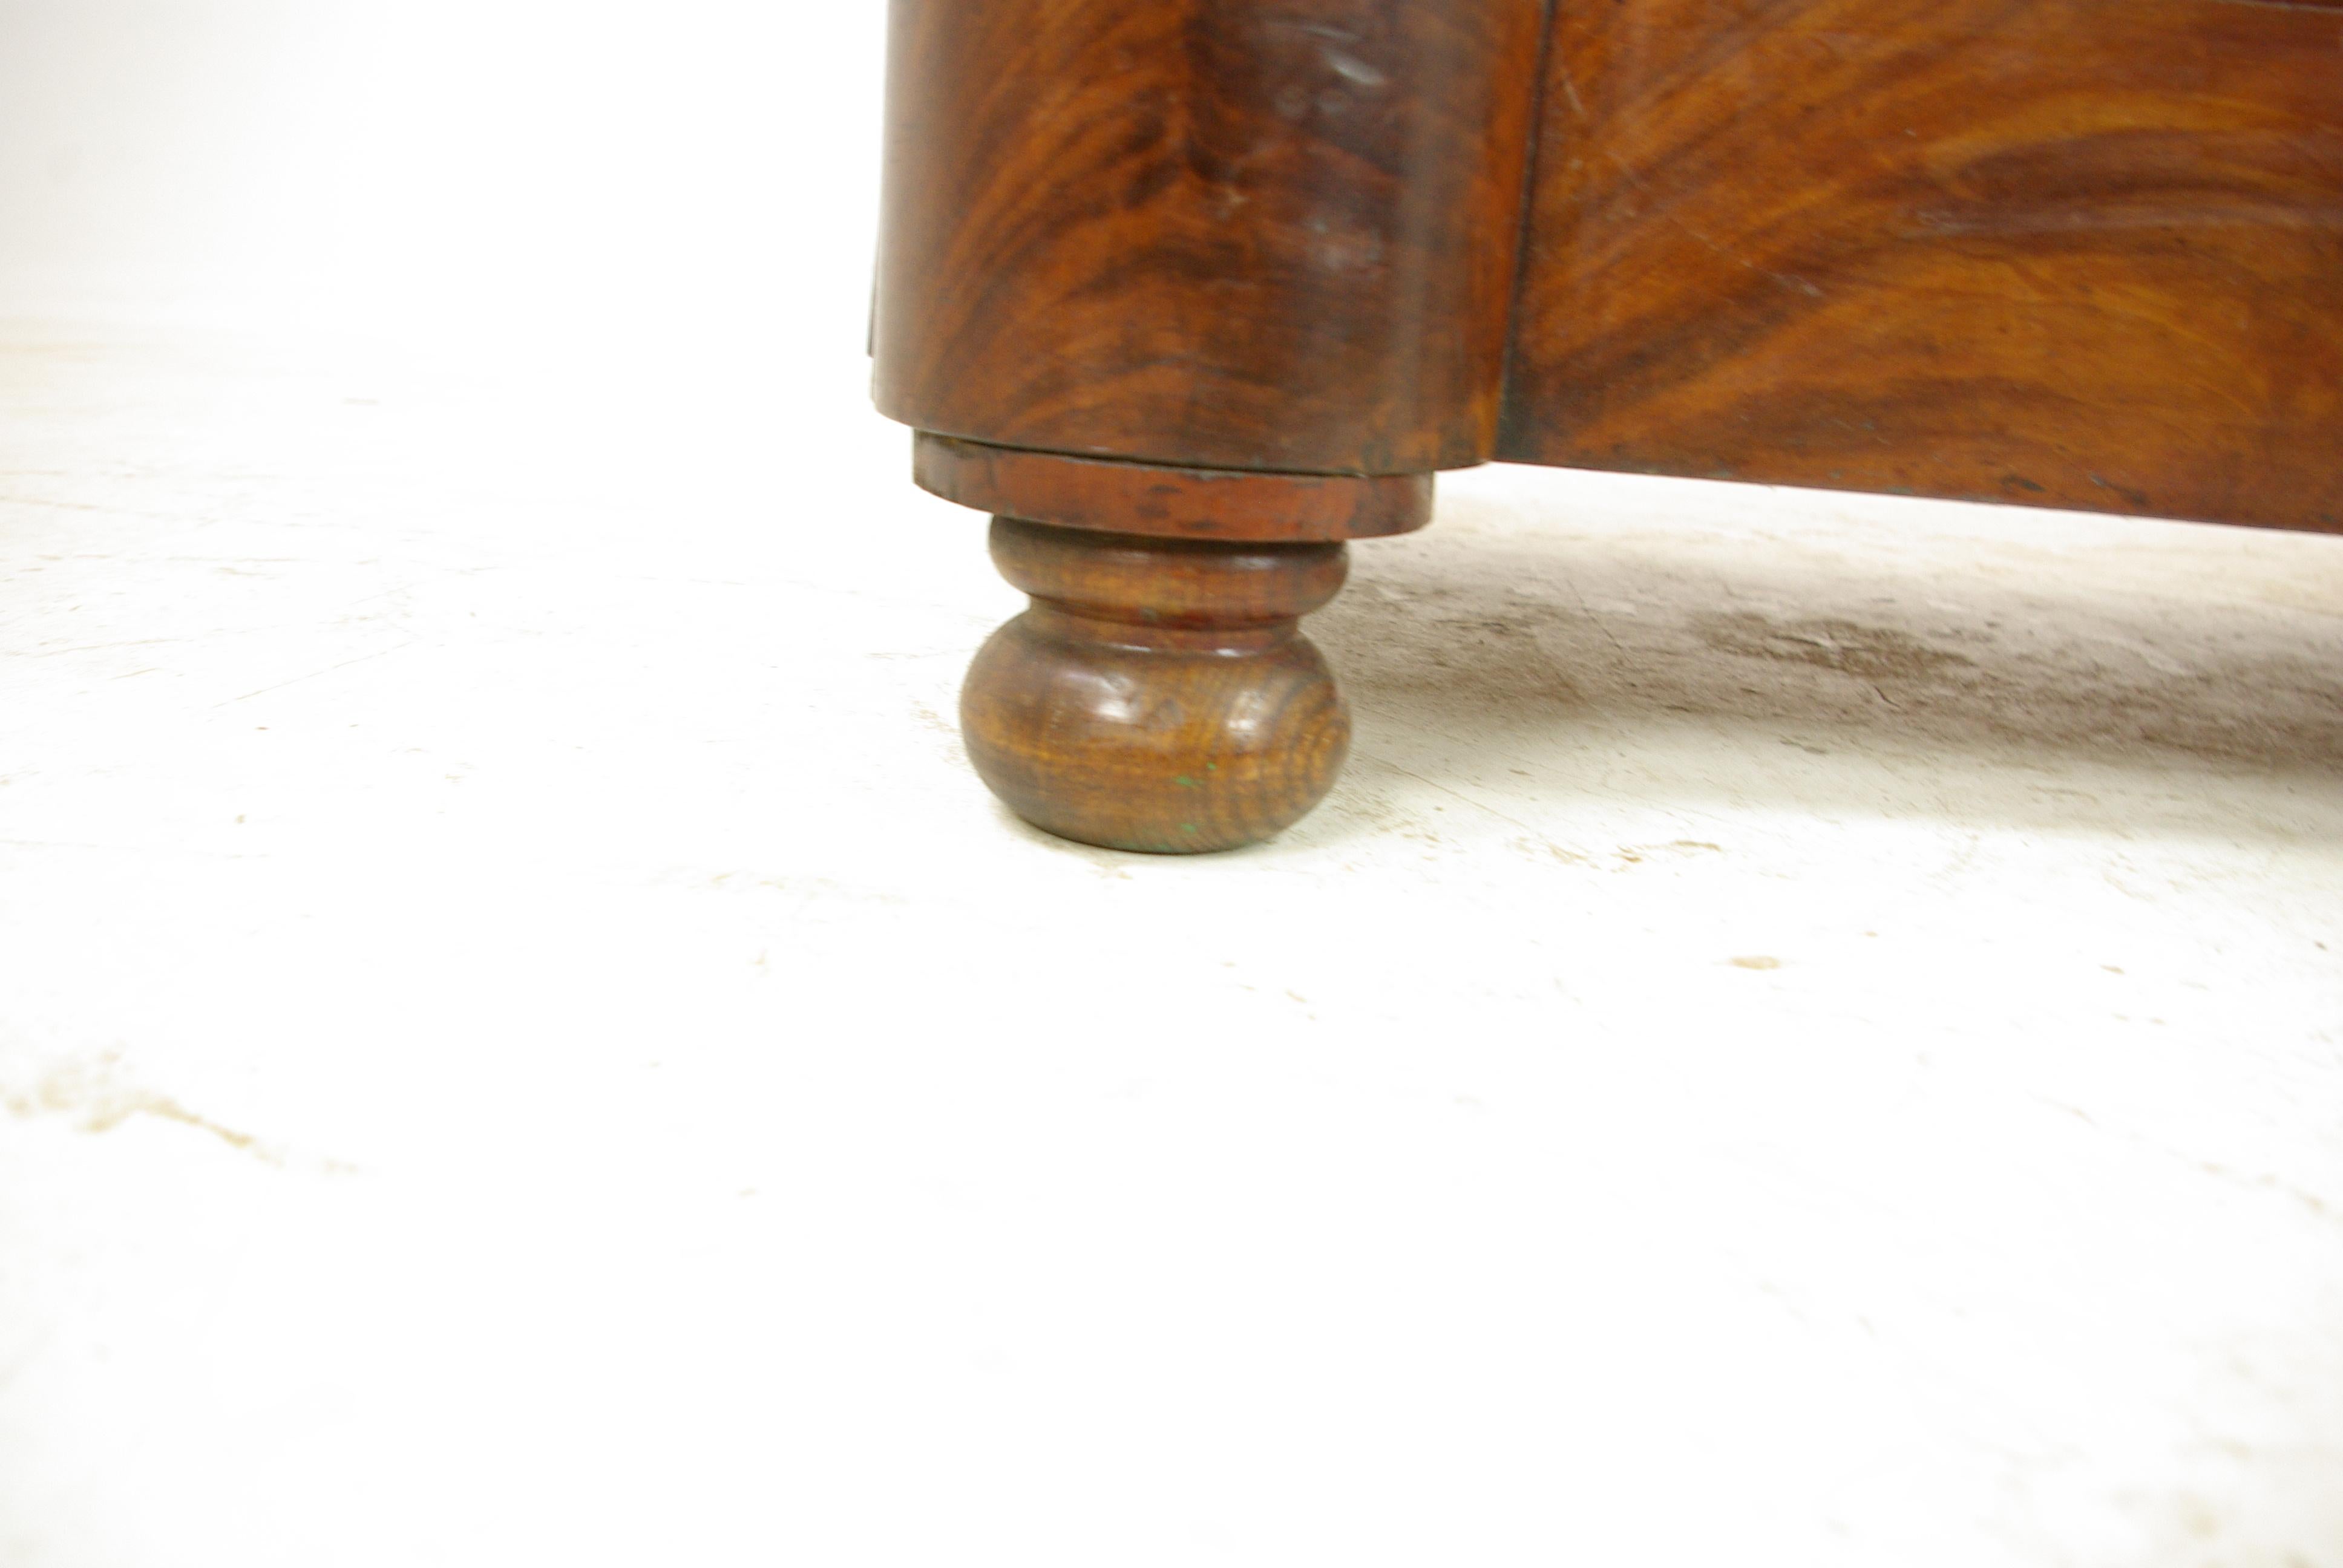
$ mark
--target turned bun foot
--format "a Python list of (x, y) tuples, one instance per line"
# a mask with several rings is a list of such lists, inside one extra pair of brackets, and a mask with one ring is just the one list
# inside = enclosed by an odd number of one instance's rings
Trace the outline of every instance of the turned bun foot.
[(991, 554), (1005, 578), (1033, 598), (1031, 608), (999, 629), (977, 656), (962, 689), (961, 719), (966, 749), (989, 788), (1023, 819), (1060, 837), (1129, 850), (1179, 853), (1228, 849), (1268, 839), (1308, 812), (1332, 787), (1348, 750), (1350, 719), (1322, 655), (1298, 630), (1298, 618), (1332, 600), (1345, 578), (1345, 547), (1340, 543), (1267, 544), (1145, 538), (1041, 525), (1001, 517), (992, 523)]

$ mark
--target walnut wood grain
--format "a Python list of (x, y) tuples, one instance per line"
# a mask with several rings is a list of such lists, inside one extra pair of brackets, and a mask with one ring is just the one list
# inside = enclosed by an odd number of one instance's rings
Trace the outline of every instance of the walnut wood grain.
[(1526, 461), (1900, 492), (2325, 529), (2343, 528), (2343, 16), (2336, 0), (2252, 5), (2227, 0), (1593, 0), (1557, 11), (1502, 456)]
[(1493, 453), (1544, 15), (1540, 0), (893, 0), (881, 244), (873, 337), (881, 411), (914, 427), (998, 445), (1204, 467), (1383, 475), (1473, 465)]
[(1122, 537), (1001, 518), (991, 527), (992, 557), (1007, 579), (1031, 596), (1031, 608), (997, 631), (974, 661), (961, 693), (961, 732), (970, 759), (990, 789), (1022, 818), (1060, 837), (1129, 850), (1181, 853), (1232, 849), (1267, 839), (1303, 816), (1330, 789), (1348, 751), (1350, 719), (1324, 660), (1296, 624), (1339, 592), (1347, 567), (1342, 544), (1248, 544)]
[(1394, 535), (1418, 529), (1431, 521), (1435, 481), (1431, 474), (1370, 477), (1286, 474), (1162, 467), (1002, 448), (920, 432), (914, 441), (914, 479), (931, 493), (972, 508), (1029, 520), (1134, 535), (1279, 542), (1322, 542)]

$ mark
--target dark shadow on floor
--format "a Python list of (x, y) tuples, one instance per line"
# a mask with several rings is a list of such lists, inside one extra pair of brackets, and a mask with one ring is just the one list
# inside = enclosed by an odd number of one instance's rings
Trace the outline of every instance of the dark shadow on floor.
[[(2007, 786), (2006, 773), (2119, 769), (2143, 797), (2206, 791), (2225, 779), (2290, 780), (2343, 808), (2343, 538), (2259, 536), (2207, 527), (1995, 512), (1869, 498), (1824, 498), (1795, 528), (1764, 527), (1692, 519), (1670, 481), (1599, 479), (1597, 527), (1584, 507), (1455, 501), (1424, 535), (1354, 546), (1353, 586), (1309, 627), (1341, 672), (1370, 755), (1379, 736), (1407, 736), (1417, 773), (1433, 758), (1438, 783), (1523, 770), (1524, 754), (1563, 765), (1526, 769), (1556, 789), (1576, 789), (1566, 757), (1578, 740), (1633, 748), (1705, 732), (1722, 750), (1886, 760), (1935, 776), (1913, 809), (2076, 825), (2076, 802), (2053, 800), (2037, 815)], [(1830, 767), (1756, 767), (1735, 776), (1735, 792), (1828, 809), (1881, 809), (1877, 767), (1840, 781)], [(1706, 771), (1660, 782), (1692, 798), (1715, 789)], [(1981, 771), (2004, 777), (1991, 789), (1963, 786)]]

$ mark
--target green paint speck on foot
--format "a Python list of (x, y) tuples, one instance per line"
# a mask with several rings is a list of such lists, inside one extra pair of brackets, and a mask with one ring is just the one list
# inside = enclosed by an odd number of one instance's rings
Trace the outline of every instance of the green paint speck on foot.
[(1175, 776), (1174, 782), (1176, 787), (1186, 789), (1195, 789), (1199, 787), (1190, 776), (1184, 775)]

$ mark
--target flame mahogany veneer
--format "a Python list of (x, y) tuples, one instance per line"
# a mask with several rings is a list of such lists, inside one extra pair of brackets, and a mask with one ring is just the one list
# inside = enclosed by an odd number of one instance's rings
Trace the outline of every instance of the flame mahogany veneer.
[(2343, 0), (1624, 0), (1557, 8), (1501, 457), (1511, 460), (1903, 493), (2334, 531), (2343, 523)]
[(980, 654), (963, 698), (963, 728), (980, 774), (1015, 810), (1054, 833), (1135, 849), (1228, 849), (1296, 820), (1331, 785), (1349, 729), (1329, 674), (1295, 625), (1340, 588), (1344, 539), (1403, 532), (1428, 521), (1433, 472), (1494, 459), (1858, 488), (2343, 532), (2343, 0), (892, 0), (886, 183), (872, 338), (879, 407), (918, 430), (916, 478), (938, 494), (996, 514), (994, 558), (1035, 602)]

